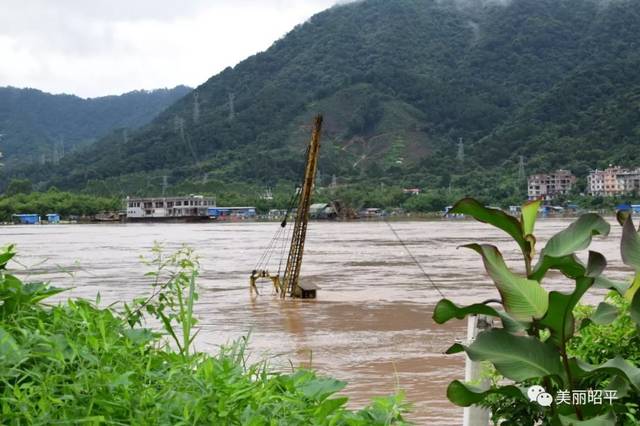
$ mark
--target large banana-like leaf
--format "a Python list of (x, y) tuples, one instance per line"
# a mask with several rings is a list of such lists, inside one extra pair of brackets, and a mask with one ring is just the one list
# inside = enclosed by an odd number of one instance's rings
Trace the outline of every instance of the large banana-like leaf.
[(501, 254), (495, 246), (489, 245), (484, 245), (472, 244), (463, 247), (469, 248), (477, 252), (482, 256), (485, 268), (490, 276), (493, 280), (501, 296), (504, 308), (511, 317), (519, 321), (529, 322), (533, 319), (541, 318), (547, 311), (549, 301), (547, 292), (542, 287), (538, 281), (528, 279), (517, 275), (511, 272), (507, 267)]
[(640, 391), (640, 368), (636, 367), (631, 363), (627, 361), (619, 355), (618, 357), (611, 359), (599, 366), (593, 366), (576, 359), (575, 363), (581, 376), (603, 373), (603, 372), (622, 377), (627, 381), (638, 391)]
[(434, 309), (433, 318), (437, 324), (442, 324), (454, 318), (461, 320), (470, 315), (485, 315), (500, 318), (505, 329), (511, 332), (521, 331), (526, 329), (526, 325), (508, 316), (505, 312), (497, 310), (485, 304), (475, 304), (464, 307), (459, 307), (448, 299), (441, 299)]
[(470, 358), (474, 361), (490, 361), (495, 367), (498, 372), (508, 379), (519, 381), (549, 376), (556, 376), (565, 380), (559, 352), (554, 346), (548, 343), (544, 343), (534, 337), (514, 335), (500, 329), (492, 329), (480, 333), (472, 344), (467, 347), (457, 344), (454, 351), (462, 347)]
[(627, 283), (615, 282), (603, 276), (599, 276), (595, 278), (595, 282), (594, 287), (604, 289), (615, 290), (619, 295), (624, 296), (628, 290), (631, 284)]
[(478, 403), (484, 400), (486, 396), (493, 394), (498, 394), (527, 401), (521, 390), (517, 387), (512, 385), (504, 386), (496, 388), (492, 388), (488, 390), (484, 390), (469, 384), (455, 380), (450, 383), (447, 389), (447, 396), (450, 401), (455, 404), (462, 407), (467, 407)]
[(586, 291), (592, 286), (594, 279), (589, 277), (577, 278), (574, 292), (568, 294), (556, 291), (552, 291), (549, 296), (549, 308), (546, 314), (540, 321), (540, 325), (549, 329), (551, 333), (550, 340), (556, 344), (559, 345), (566, 341), (573, 336), (575, 329), (575, 319), (573, 315), (573, 311)]
[(622, 259), (625, 264), (634, 268), (636, 272), (640, 272), (640, 236), (637, 231), (636, 231), (631, 217), (629, 216), (625, 221), (623, 227), (621, 243), (621, 253)]
[[(588, 247), (594, 235), (608, 235), (611, 226), (602, 218), (595, 214), (585, 214), (564, 230), (553, 236), (547, 243), (541, 254), (537, 264), (529, 275), (529, 278), (540, 281), (549, 269), (555, 269), (559, 270), (568, 277), (574, 279), (583, 275), (595, 276), (600, 274), (606, 265), (606, 261), (600, 253), (590, 252), (589, 264), (587, 268), (575, 255), (575, 253)], [(593, 253), (597, 256), (592, 258)]]
[(582, 276), (586, 275), (586, 266), (579, 260), (575, 254), (571, 254), (563, 257), (557, 257), (541, 256), (538, 262), (529, 276), (529, 278), (540, 282), (544, 277), (548, 270), (553, 269), (559, 270), (566, 276), (573, 279)]
[(529, 243), (525, 240), (522, 225), (516, 218), (497, 209), (488, 208), (472, 198), (466, 198), (457, 202), (450, 211), (451, 213), (468, 215), (481, 222), (490, 224), (504, 231), (514, 239), (520, 247), (524, 254), (529, 252)]
[(591, 242), (593, 235), (600, 235), (607, 236), (610, 230), (610, 225), (603, 218), (596, 214), (589, 213), (581, 216), (567, 228), (553, 236), (547, 243), (542, 252), (542, 256), (557, 257), (561, 257), (569, 255), (587, 248)]
[(593, 323), (600, 325), (607, 325), (613, 322), (617, 317), (619, 312), (617, 307), (612, 305), (605, 302), (601, 302), (598, 306), (596, 310), (590, 318)]
[(523, 230), (524, 236), (533, 234), (536, 220), (538, 212), (541, 202), (540, 200), (536, 200), (525, 203), (522, 207), (521, 212), (521, 219)]

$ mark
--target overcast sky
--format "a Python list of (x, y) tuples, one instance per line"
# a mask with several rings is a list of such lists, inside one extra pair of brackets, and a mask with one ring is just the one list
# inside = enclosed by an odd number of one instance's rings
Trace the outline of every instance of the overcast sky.
[(202, 83), (228, 66), (233, 66), (248, 56), (264, 50), (296, 25), (305, 21), (314, 14), (335, 4), (337, 0), (0, 0), (0, 86), (31, 87), (54, 93), (67, 93), (90, 97), (185, 84), (194, 87)]

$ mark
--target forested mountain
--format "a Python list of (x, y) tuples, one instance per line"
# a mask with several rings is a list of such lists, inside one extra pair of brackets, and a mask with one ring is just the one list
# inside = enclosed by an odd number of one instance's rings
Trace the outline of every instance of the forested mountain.
[(109, 96), (85, 99), (70, 95), (54, 95), (33, 89), (20, 89), (12, 87), (0, 87), (0, 151), (4, 156), (4, 162), (10, 169), (14, 166), (20, 166), (29, 161), (40, 163), (54, 163), (79, 146), (89, 144), (105, 136), (115, 129), (136, 128), (146, 124), (159, 113), (191, 90), (183, 85), (170, 89), (161, 89), (150, 91), (136, 91), (117, 96)]
[(529, 173), (563, 166), (583, 175), (591, 168), (612, 162), (640, 164), (640, 0), (365, 0), (331, 8), (299, 26), (266, 50), (215, 76), (160, 114), (152, 123), (129, 135), (129, 141), (112, 134), (91, 147), (62, 159), (58, 168), (26, 168), (21, 172), (35, 181), (66, 188), (100, 188), (134, 192), (144, 179), (153, 181), (157, 175), (167, 175), (171, 184), (188, 181), (205, 191), (217, 181), (250, 181), (261, 185), (298, 178), (312, 115), (321, 111), (326, 117), (320, 169), (324, 176), (336, 175), (341, 182), (392, 183), (430, 188), (451, 188), (494, 198), (522, 197), (522, 181), (517, 178), (520, 155)]

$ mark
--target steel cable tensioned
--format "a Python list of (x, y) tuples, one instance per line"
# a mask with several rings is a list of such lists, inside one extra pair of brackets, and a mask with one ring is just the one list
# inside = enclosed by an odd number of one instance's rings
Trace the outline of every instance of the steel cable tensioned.
[(396, 231), (389, 222), (385, 219), (384, 221), (390, 229), (395, 236), (406, 252), (412, 259), (413, 261), (430, 283), (433, 288), (437, 291), (442, 298), (446, 298), (446, 297), (430, 276), (425, 270), (421, 264), (418, 260), (409, 249), (405, 243), (400, 237)]
[[(300, 194), (298, 188), (296, 187), (287, 206), (283, 219), (280, 224), (280, 226), (267, 246), (265, 250), (259, 259), (254, 268), (255, 271), (267, 270), (274, 252), (278, 250), (279, 246), (278, 242), (281, 240), (281, 257), (279, 262), (278, 275), (280, 275), (287, 245), (287, 242), (291, 234), (291, 230), (287, 229), (288, 219), (293, 209), (297, 203)], [(309, 147), (307, 147), (305, 151), (305, 158), (307, 157)], [(303, 166), (301, 176), (304, 176), (305, 169)]]

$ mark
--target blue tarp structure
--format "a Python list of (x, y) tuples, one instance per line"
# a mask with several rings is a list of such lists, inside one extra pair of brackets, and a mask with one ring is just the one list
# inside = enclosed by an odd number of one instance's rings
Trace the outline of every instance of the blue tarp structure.
[(15, 222), (22, 224), (35, 224), (40, 223), (40, 216), (37, 214), (14, 214), (13, 217)]
[(248, 218), (249, 217), (256, 217), (256, 211), (255, 207), (209, 207), (208, 210), (208, 216), (215, 218), (229, 216), (236, 216)]
[(46, 215), (47, 217), (47, 222), (51, 224), (56, 224), (60, 222), (60, 215), (56, 213), (51, 213)]

